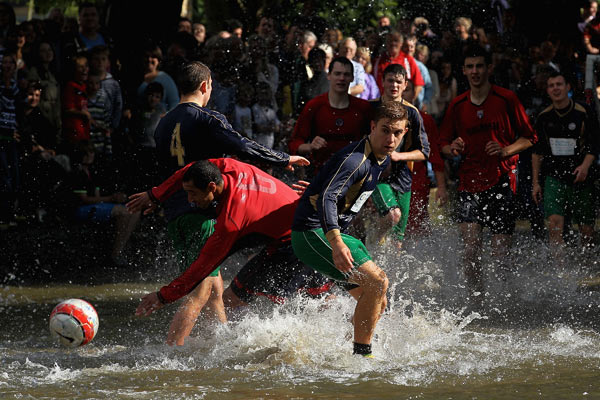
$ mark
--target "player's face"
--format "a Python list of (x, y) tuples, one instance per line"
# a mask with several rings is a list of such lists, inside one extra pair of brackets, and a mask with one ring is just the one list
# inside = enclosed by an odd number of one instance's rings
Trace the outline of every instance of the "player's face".
[(401, 98), (402, 94), (406, 88), (406, 82), (405, 77), (399, 74), (386, 74), (383, 83), (384, 93), (387, 98), (399, 101)]
[(490, 73), (491, 66), (487, 65), (484, 57), (467, 57), (464, 62), (463, 69), (463, 73), (467, 78), (469, 83), (472, 88), (477, 88), (481, 87), (487, 83)]
[(348, 66), (335, 61), (332, 71), (328, 74), (328, 78), (330, 82), (330, 91), (341, 93), (347, 93), (349, 86), (353, 79), (353, 71), (352, 66)]
[(549, 78), (547, 82), (547, 92), (550, 98), (554, 102), (562, 102), (568, 98), (568, 93), (570, 89), (570, 85), (566, 82), (563, 76), (558, 76)]
[(206, 189), (202, 190), (194, 185), (193, 181), (184, 181), (182, 185), (187, 194), (189, 204), (190, 203), (194, 203), (198, 208), (205, 209), (209, 207), (214, 200), (214, 190), (211, 190), (215, 184), (211, 182)]
[(385, 157), (390, 155), (400, 144), (407, 131), (407, 120), (394, 120), (387, 118), (382, 118), (376, 122), (372, 121), (371, 124), (371, 131), (369, 138), (375, 156), (379, 159), (385, 159)]

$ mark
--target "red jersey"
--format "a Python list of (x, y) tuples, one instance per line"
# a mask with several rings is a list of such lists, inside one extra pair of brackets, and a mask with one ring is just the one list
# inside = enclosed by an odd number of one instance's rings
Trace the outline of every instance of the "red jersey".
[[(172, 302), (188, 294), (225, 259), (236, 241), (246, 235), (256, 233), (278, 240), (285, 240), (290, 237), (293, 218), (299, 197), (296, 192), (284, 183), (255, 167), (230, 158), (222, 158), (208, 160), (220, 169), (223, 179), (223, 189), (216, 210), (218, 214), (214, 232), (209, 238), (197, 258), (182, 275), (160, 289), (160, 294), (165, 301)], [(182, 188), (183, 175), (193, 163), (179, 170), (159, 186), (152, 189), (152, 194), (161, 202)]]
[(349, 95), (349, 106), (344, 109), (335, 109), (329, 103), (327, 92), (310, 100), (305, 106), (297, 120), (289, 145), (290, 153), (297, 154), (298, 148), (301, 144), (307, 143), (317, 136), (324, 138), (327, 142), (326, 146), (314, 152), (311, 157), (311, 162), (317, 170), (329, 159), (332, 154), (343, 148), (352, 142), (357, 141), (370, 132), (370, 122), (372, 118), (372, 107), (368, 101), (357, 98)]
[(503, 159), (498, 156), (490, 156), (485, 153), (485, 144), (490, 141), (495, 141), (504, 147), (513, 143), (520, 137), (528, 139), (534, 144), (537, 139), (536, 134), (530, 123), (523, 107), (514, 92), (492, 84), (489, 95), (481, 105), (475, 105), (470, 100), (470, 90), (456, 97), (449, 105), (440, 129), (440, 148), (450, 144), (457, 137), (461, 137), (465, 143), (465, 147), (459, 169), (459, 191), (476, 192), (484, 191), (495, 185), (503, 174), (508, 174), (514, 192), (516, 189), (516, 170), (518, 155)]
[[(428, 138), (430, 147), (429, 161), (432, 165), (432, 169), (435, 171), (444, 171), (444, 162), (441, 158), (439, 144), (439, 132), (434, 119), (429, 114), (419, 111), (423, 121), (424, 128)], [(415, 162), (412, 172), (412, 182), (411, 191), (415, 192), (421, 188), (425, 188), (428, 192), (430, 183), (431, 183), (427, 176), (426, 160), (422, 162)]]
[[(62, 106), (63, 110), (67, 110), (74, 109), (80, 111), (87, 110), (87, 105), (86, 84), (80, 84), (74, 81), (68, 81), (64, 89), (62, 100)], [(90, 139), (90, 122), (83, 119), (82, 117), (70, 115), (63, 118), (63, 133), (66, 140), (72, 143)]]
[(414, 58), (400, 50), (398, 56), (391, 58), (386, 51), (385, 53), (376, 60), (373, 70), (375, 79), (381, 93), (383, 93), (383, 73), (386, 67), (391, 64), (400, 64), (407, 70), (407, 79), (411, 81), (414, 86), (425, 86), (424, 80)]

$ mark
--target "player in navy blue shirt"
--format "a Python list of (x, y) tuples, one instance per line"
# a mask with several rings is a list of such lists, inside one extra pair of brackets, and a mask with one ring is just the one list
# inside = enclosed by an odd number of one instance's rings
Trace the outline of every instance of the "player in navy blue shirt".
[(407, 131), (407, 112), (400, 102), (386, 102), (376, 110), (375, 119), (371, 123), (371, 134), (359, 141), (351, 144), (334, 154), (321, 170), (300, 199), (292, 227), (292, 244), (295, 253), (301, 261), (330, 278), (356, 285), (348, 291), (358, 300), (354, 317), (354, 353), (371, 357), (371, 339), (377, 322), (386, 305), (387, 278), (384, 272), (374, 264), (364, 244), (359, 240), (343, 233), (375, 188), (382, 173), (390, 163), (390, 155), (402, 141)]

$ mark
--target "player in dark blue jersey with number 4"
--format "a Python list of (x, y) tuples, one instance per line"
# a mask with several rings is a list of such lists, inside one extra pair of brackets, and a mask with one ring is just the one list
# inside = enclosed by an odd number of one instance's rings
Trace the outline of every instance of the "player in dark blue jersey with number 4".
[(334, 154), (305, 191), (296, 210), (292, 231), (292, 244), (295, 253), (300, 260), (323, 274), (339, 281), (355, 284), (349, 292), (357, 301), (354, 318), (354, 353), (371, 357), (371, 341), (376, 324), (386, 305), (387, 276), (372, 260), (364, 244), (356, 238), (342, 233), (375, 189), (381, 174), (390, 164), (390, 155), (400, 144), (407, 131), (407, 112), (400, 102), (391, 101), (383, 104), (376, 110), (375, 119), (371, 123), (371, 131), (368, 137), (351, 144)]
[[(293, 165), (309, 165), (308, 159), (269, 149), (243, 136), (235, 131), (223, 115), (215, 111), (204, 108), (210, 99), (212, 82), (209, 68), (201, 62), (189, 62), (182, 67), (177, 76), (177, 84), (181, 94), (180, 103), (163, 117), (156, 128), (155, 135), (160, 177), (165, 179), (190, 162), (233, 155), (251, 162), (260, 162), (289, 168)], [(215, 218), (211, 213), (194, 207), (188, 202), (186, 192), (181, 190), (165, 202), (165, 212), (168, 222), (168, 233), (178, 254), (178, 260), (182, 270), (188, 267), (197, 257), (205, 242), (212, 232)], [(195, 319), (206, 303), (222, 322), (226, 320), (222, 299), (223, 283), (217, 268), (210, 276), (197, 286), (182, 305), (174, 318), (170, 328), (167, 343), (172, 344), (183, 341), (178, 321), (191, 318)]]

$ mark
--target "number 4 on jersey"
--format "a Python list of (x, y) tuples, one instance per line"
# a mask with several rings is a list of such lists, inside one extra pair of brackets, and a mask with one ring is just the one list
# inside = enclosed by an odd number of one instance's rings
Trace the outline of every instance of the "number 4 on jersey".
[(171, 141), (170, 150), (172, 156), (177, 158), (178, 166), (184, 166), (185, 164), (184, 158), (185, 154), (185, 149), (182, 143), (180, 133), (180, 123), (177, 123), (171, 137)]

